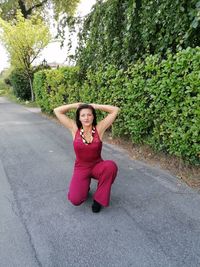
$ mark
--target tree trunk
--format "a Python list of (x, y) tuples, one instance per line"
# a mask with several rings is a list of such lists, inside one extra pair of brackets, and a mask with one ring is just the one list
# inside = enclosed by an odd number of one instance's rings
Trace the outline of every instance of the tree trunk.
[(28, 76), (30, 86), (31, 90), (31, 101), (34, 102), (35, 100), (34, 92), (33, 91), (33, 87), (32, 80), (30, 76)]
[(25, 4), (23, 0), (18, 0), (18, 3), (21, 11), (24, 17), (24, 18), (28, 18), (28, 16), (30, 16), (33, 12), (36, 9), (44, 5), (48, 0), (44, 0), (41, 2), (32, 6), (28, 9), (27, 9)]

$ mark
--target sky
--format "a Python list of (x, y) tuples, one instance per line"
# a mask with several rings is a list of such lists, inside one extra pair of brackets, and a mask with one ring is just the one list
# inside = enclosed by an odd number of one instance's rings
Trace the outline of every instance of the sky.
[[(65, 62), (67, 54), (67, 49), (66, 45), (62, 50), (60, 47), (60, 43), (58, 42), (52, 42), (54, 43), (50, 43), (43, 51), (40, 57), (37, 59), (36, 64), (39, 64), (44, 58), (46, 59), (48, 63), (56, 62), (61, 64)], [(89, 0), (91, 1), (86, 0), (82, 0), (79, 5), (76, 13), (81, 16), (83, 16), (89, 13), (91, 9), (91, 7), (95, 4), (96, 0)], [(5, 68), (9, 67), (9, 60), (8, 55), (4, 47), (0, 44), (0, 72)], [(55, 33), (55, 29), (52, 28), (52, 32)], [(74, 40), (74, 44), (76, 43)]]

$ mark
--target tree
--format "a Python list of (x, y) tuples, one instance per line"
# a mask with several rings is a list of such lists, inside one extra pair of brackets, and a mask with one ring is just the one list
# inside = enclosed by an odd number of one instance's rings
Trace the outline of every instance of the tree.
[(28, 18), (28, 17), (36, 12), (36, 11), (41, 13), (40, 14), (46, 15), (44, 12), (46, 8), (50, 6), (53, 8), (54, 12), (55, 18), (58, 19), (59, 15), (64, 13), (69, 15), (73, 14), (80, 0), (2, 0), (0, 6), (1, 13), (1, 17), (5, 20), (11, 20), (16, 17), (17, 11), (19, 9), (24, 17), (24, 18)]
[(0, 40), (4, 43), (5, 47), (6, 47), (11, 59), (11, 64), (15, 67), (24, 69), (25, 74), (26, 74), (29, 81), (31, 92), (31, 98), (34, 102), (34, 96), (32, 83), (32, 79), (33, 69), (31, 65), (38, 56), (43, 48), (49, 43), (51, 37), (50, 36), (49, 30), (45, 23), (36, 15), (32, 16), (29, 20), (24, 18), (19, 10), (17, 13), (15, 22), (7, 22), (0, 18), (0, 26), (3, 30), (0, 36)]

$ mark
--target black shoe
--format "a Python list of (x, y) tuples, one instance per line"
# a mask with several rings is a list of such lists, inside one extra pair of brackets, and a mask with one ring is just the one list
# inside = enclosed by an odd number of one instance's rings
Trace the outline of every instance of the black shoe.
[(95, 214), (96, 213), (100, 212), (102, 205), (101, 207), (101, 203), (100, 205), (97, 201), (94, 200), (92, 206), (92, 210)]

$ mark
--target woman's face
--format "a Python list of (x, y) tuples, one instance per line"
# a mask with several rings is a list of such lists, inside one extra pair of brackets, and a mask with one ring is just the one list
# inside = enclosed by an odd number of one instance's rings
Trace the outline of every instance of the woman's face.
[(88, 126), (92, 125), (94, 118), (93, 114), (91, 109), (89, 109), (85, 108), (87, 109), (82, 109), (80, 112), (79, 120), (80, 120), (83, 126)]

